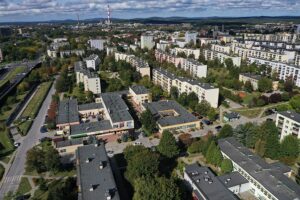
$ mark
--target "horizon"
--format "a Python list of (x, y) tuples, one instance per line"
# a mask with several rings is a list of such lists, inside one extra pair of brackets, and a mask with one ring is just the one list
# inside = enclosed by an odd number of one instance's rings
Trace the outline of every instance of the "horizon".
[[(282, 17), (286, 16), (295, 17), (299, 17), (300, 3), (296, 0), (271, 0), (268, 2), (263, 2), (259, 0), (212, 0), (209, 2), (205, 0), (166, 0), (162, 2), (157, 0), (150, 0), (142, 1), (132, 0), (128, 1), (114, 0), (109, 2), (111, 10), (111, 17), (117, 19), (128, 19), (160, 17), (166, 18), (173, 17), (200, 18), (217, 17), (224, 18), (263, 17)], [(76, 0), (10, 0), (0, 0), (0, 22), (4, 23), (23, 22), (61, 21), (68, 20), (77, 20), (77, 14), (81, 20), (107, 18), (107, 0), (95, 0), (97, 1), (87, 0), (82, 1)]]

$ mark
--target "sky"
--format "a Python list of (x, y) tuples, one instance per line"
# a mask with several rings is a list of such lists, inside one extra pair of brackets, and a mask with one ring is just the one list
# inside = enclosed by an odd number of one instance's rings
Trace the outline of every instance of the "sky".
[[(214, 16), (225, 17), (265, 16), (300, 16), (300, 0), (110, 0), (109, 4), (111, 8), (111, 14), (113, 18), (122, 18), (126, 19), (135, 18), (160, 17), (180, 16), (187, 17), (210, 17)], [(107, 16), (107, 0), (0, 0), (0, 22), (36, 21), (58, 20), (69, 19), (77, 19), (77, 14), (80, 19), (103, 18)]]

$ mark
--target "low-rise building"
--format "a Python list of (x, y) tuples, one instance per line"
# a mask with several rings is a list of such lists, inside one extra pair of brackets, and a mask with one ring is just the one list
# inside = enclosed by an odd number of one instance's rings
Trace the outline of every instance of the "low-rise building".
[(149, 65), (148, 62), (138, 57), (134, 56), (135, 57), (130, 57), (129, 59), (129, 63), (130, 63), (132, 67), (134, 67), (137, 72), (139, 72), (142, 77), (146, 76), (150, 77), (151, 75), (151, 70)]
[(188, 43), (193, 42), (191, 43), (196, 44), (197, 40), (197, 37), (198, 33), (194, 32), (186, 32), (185, 35), (185, 43)]
[(83, 138), (77, 138), (75, 139), (69, 139), (57, 141), (52, 141), (54, 148), (56, 148), (56, 149), (61, 157), (70, 156), (76, 155), (75, 154), (75, 153), (78, 147), (80, 147), (84, 145), (84, 141)]
[(278, 128), (280, 132), (280, 137), (281, 141), (285, 137), (289, 135), (292, 135), (299, 139), (300, 139), (300, 114), (295, 112), (296, 111), (283, 111), (285, 112), (281, 112), (277, 113), (276, 120), (276, 125)]
[(76, 153), (77, 160), (76, 164), (77, 172), (78, 196), (78, 200), (99, 200), (97, 199), (106, 200), (119, 200), (120, 198), (119, 194), (114, 177), (114, 175), (105, 148), (104, 143), (95, 144), (87, 145), (79, 147)]
[(154, 84), (159, 85), (161, 86), (163, 90), (169, 93), (170, 93), (172, 87), (176, 87), (178, 90), (179, 94), (185, 93), (189, 94), (193, 91), (197, 96), (200, 102), (204, 100), (208, 102), (212, 107), (216, 108), (218, 107), (219, 95), (219, 88), (215, 88), (215, 87), (211, 85), (206, 83), (202, 83), (198, 81), (182, 77), (175, 76), (175, 75), (163, 69), (159, 68), (155, 68), (154, 70), (153, 68), (153, 75), (152, 80)]
[(100, 60), (98, 56), (98, 55), (93, 54), (91, 55), (87, 58), (85, 60), (87, 69), (88, 68), (90, 68), (96, 71), (98, 67), (99, 63), (100, 65)]
[(65, 131), (69, 130), (70, 126), (73, 125), (80, 124), (80, 121), (78, 113), (78, 103), (76, 99), (69, 99), (71, 100), (66, 100), (60, 101), (58, 107), (58, 111), (56, 119), (56, 125), (59, 131), (60, 129), (60, 131), (67, 130)]
[(198, 200), (236, 200), (238, 199), (226, 186), (222, 181), (218, 179), (218, 177), (213, 174), (211, 170), (207, 167), (201, 167), (197, 164), (191, 164), (193, 165), (188, 165), (185, 167), (184, 174), (184, 178), (188, 183), (193, 192), (193, 199)]
[(160, 134), (161, 133), (166, 130), (171, 131), (178, 131), (182, 130), (199, 129), (200, 127), (200, 122), (198, 118), (197, 118), (186, 110), (179, 104), (175, 101), (172, 100), (168, 101), (161, 101), (149, 103), (144, 103), (142, 106), (142, 110), (144, 111), (148, 108), (156, 120), (159, 130)]
[(90, 71), (82, 61), (78, 61), (80, 62), (76, 62), (74, 68), (76, 75), (76, 82), (77, 84), (82, 83), (84, 84), (84, 90), (86, 91), (90, 91), (94, 94), (100, 94), (101, 92), (101, 84), (99, 75), (97, 73)]
[(244, 178), (250, 182), (250, 189), (251, 193), (255, 195), (258, 199), (275, 200), (279, 200), (283, 199), (288, 200), (294, 200), (299, 198), (300, 194), (300, 187), (293, 180), (289, 179), (291, 172), (290, 168), (280, 163), (275, 163), (271, 164), (267, 163), (264, 159), (255, 154), (232, 137), (228, 137), (230, 138), (219, 139), (218, 142), (219, 147), (224, 158), (232, 161), (233, 165), (233, 170), (239, 172)]
[(131, 97), (135, 105), (137, 105), (139, 107), (144, 103), (148, 103), (152, 101), (150, 91), (143, 86), (136, 85), (134, 86), (129, 87), (129, 94)]
[[(259, 75), (248, 73), (241, 73), (239, 76), (239, 81), (243, 82), (244, 84), (249, 81), (251, 83), (253, 90), (258, 90), (258, 83), (259, 81), (262, 77), (263, 76)], [(272, 89), (273, 91), (278, 90), (279, 82), (277, 81), (272, 81)]]

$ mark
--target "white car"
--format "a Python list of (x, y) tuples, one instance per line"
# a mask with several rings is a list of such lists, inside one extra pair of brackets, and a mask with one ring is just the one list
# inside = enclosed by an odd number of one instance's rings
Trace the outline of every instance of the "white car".
[(14, 142), (14, 146), (17, 147), (18, 147), (22, 144), (19, 142)]

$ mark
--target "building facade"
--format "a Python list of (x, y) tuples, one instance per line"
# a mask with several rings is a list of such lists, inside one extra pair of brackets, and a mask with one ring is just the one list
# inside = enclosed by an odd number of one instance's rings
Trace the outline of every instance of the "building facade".
[(296, 138), (300, 139), (300, 114), (295, 112), (296, 111), (283, 111), (285, 112), (281, 112), (277, 113), (276, 118), (276, 125), (278, 128), (280, 132), (280, 139), (283, 140), (285, 136), (292, 135), (296, 137)]

